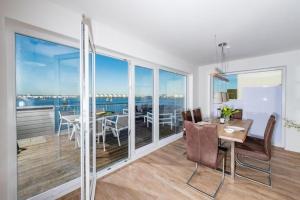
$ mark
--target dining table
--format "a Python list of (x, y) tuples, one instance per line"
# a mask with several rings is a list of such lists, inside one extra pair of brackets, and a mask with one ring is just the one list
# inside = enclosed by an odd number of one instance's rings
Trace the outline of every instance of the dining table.
[[(227, 122), (223, 124), (220, 123), (218, 119), (214, 119), (212, 120), (208, 120), (208, 122), (206, 123), (212, 124), (216, 124), (217, 126), (218, 138), (222, 140), (224, 140), (230, 143), (231, 161), (231, 167), (230, 174), (232, 179), (234, 179), (235, 175), (235, 143), (242, 143), (245, 141), (251, 127), (253, 123), (253, 119), (244, 119), (242, 120), (238, 119), (234, 119)], [(227, 132), (223, 129), (228, 128), (237, 128), (231, 133)], [(202, 125), (206, 124), (204, 123), (199, 122), (196, 124)]]

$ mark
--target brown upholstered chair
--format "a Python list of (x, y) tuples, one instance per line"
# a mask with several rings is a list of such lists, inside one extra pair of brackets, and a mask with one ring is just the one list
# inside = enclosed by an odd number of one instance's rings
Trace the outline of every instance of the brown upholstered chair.
[(236, 110), (240, 111), (236, 113), (231, 116), (231, 119), (238, 119), (242, 120), (243, 116), (243, 109), (236, 109)]
[[(191, 111), (189, 110), (185, 111), (182, 112), (182, 117), (183, 121), (188, 121), (193, 122), (193, 117), (192, 119)], [(184, 127), (183, 130), (183, 138), (186, 139), (186, 132)]]
[[(269, 183), (267, 184), (242, 175), (237, 173), (235, 174), (238, 176), (246, 178), (249, 180), (269, 186), (271, 186), (272, 185), (271, 180), (271, 168), (270, 164), (271, 156), (271, 142), (274, 129), (276, 123), (276, 119), (275, 115), (271, 115), (268, 121), (264, 134), (264, 138), (262, 139), (252, 137), (248, 136), (245, 141), (244, 143), (237, 143), (235, 147), (236, 157), (236, 164), (240, 166), (250, 168), (267, 174)], [(251, 158), (258, 161), (267, 162), (268, 166), (268, 168), (266, 169), (249, 164), (241, 161), (240, 157), (246, 157)]]
[(193, 110), (194, 121), (195, 123), (199, 122), (203, 120), (202, 118), (201, 109), (199, 108)]
[[(190, 178), (188, 179), (187, 184), (193, 188), (207, 195), (214, 199), (223, 183), (225, 178), (224, 174), (225, 166), (225, 157), (223, 154), (219, 154), (218, 139), (217, 129), (217, 125), (211, 125), (199, 126), (189, 121), (185, 121), (184, 123), (186, 130), (187, 135), (186, 137), (187, 155), (187, 159), (188, 159), (196, 163), (196, 168)], [(214, 169), (218, 169), (217, 168), (221, 160), (223, 160), (222, 174), (222, 178), (216, 190), (213, 194), (209, 194), (190, 184), (193, 177), (197, 172), (198, 164)]]
[(192, 123), (193, 120), (192, 115), (190, 110), (186, 110), (188, 111), (183, 111), (182, 114), (183, 121), (191, 121)]

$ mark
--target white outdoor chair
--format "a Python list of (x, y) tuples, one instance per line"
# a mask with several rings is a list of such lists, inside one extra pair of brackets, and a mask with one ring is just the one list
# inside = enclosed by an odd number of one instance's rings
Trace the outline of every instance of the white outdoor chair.
[(182, 111), (180, 110), (174, 110), (173, 118), (174, 124), (172, 125), (176, 126), (180, 126), (178, 125), (183, 123), (182, 117), (182, 114), (181, 114), (183, 110)]
[[(164, 114), (159, 114), (159, 124), (162, 124), (164, 126), (165, 124), (169, 124), (172, 131), (173, 127), (173, 117), (172, 113), (162, 113)], [(149, 123), (153, 124), (153, 114), (151, 112), (147, 112), (147, 114), (148, 115), (144, 116), (144, 122), (148, 123), (147, 124), (147, 127), (149, 127)]]
[(171, 113), (162, 113), (164, 114), (159, 114), (159, 124), (162, 124), (164, 126), (165, 124), (169, 124), (170, 126), (171, 131), (173, 128), (173, 114)]
[(80, 147), (81, 146), (80, 143), (80, 124), (79, 122), (75, 124), (73, 124), (72, 133), (70, 139), (71, 140), (74, 134), (75, 138), (75, 148), (76, 146)]
[(116, 115), (112, 116), (106, 117), (105, 121), (104, 134), (105, 136), (106, 130), (110, 129), (113, 133), (116, 138), (117, 136), (119, 146), (121, 146), (119, 135), (120, 135), (120, 131), (127, 129), (128, 129), (128, 115)]
[(128, 109), (126, 108), (127, 109), (123, 109), (123, 115), (128, 115)]
[(102, 136), (103, 146), (103, 150), (106, 151), (105, 146), (105, 118), (101, 117), (103, 118), (100, 118), (96, 119), (96, 137), (98, 144), (100, 141), (100, 136)]
[(63, 125), (67, 125), (68, 130), (68, 134), (70, 138), (70, 129), (73, 124), (74, 123), (72, 123), (69, 121), (65, 119), (64, 118), (62, 114), (61, 115), (61, 111), (58, 111), (59, 117), (59, 121), (60, 119), (59, 123), (58, 136), (60, 135), (61, 131), (61, 126)]
[(148, 123), (147, 124), (147, 127), (149, 127), (149, 123), (151, 123), (152, 125), (153, 121), (153, 114), (151, 112), (147, 112), (146, 116), (144, 116), (144, 122)]

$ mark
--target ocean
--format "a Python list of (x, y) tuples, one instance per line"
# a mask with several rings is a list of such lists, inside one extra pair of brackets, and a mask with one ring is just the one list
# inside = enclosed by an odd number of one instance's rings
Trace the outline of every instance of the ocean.
[[(59, 121), (59, 110), (61, 113), (80, 114), (80, 97), (63, 97), (59, 98), (51, 97), (17, 97), (16, 103), (17, 107), (21, 107), (28, 106), (32, 107), (37, 106), (54, 106), (55, 110), (55, 130), (58, 131)], [(128, 97), (114, 97), (110, 98), (102, 97), (96, 97), (96, 111), (103, 111), (110, 112), (114, 114), (122, 114), (124, 109), (128, 109)], [(174, 112), (174, 110), (184, 110), (184, 98), (164, 97), (160, 97), (159, 101), (160, 105), (160, 113), (167, 112)], [(136, 107), (137, 111), (143, 109), (143, 112), (152, 111), (152, 97), (136, 97), (135, 101), (136, 103)]]

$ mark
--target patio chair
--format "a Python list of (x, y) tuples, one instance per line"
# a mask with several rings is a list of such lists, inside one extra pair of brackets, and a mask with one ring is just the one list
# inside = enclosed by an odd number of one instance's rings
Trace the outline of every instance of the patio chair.
[[(165, 124), (169, 124), (172, 131), (173, 127), (173, 114), (171, 113), (162, 113), (164, 114), (159, 114), (159, 124), (162, 124), (164, 126)], [(148, 123), (147, 124), (147, 127), (149, 127), (149, 123), (153, 124), (153, 113), (149, 112), (148, 111), (146, 116), (144, 116), (144, 122)]]
[(124, 109), (122, 111), (123, 115), (128, 115), (128, 108)]
[(128, 115), (115, 115), (117, 116), (112, 116), (106, 117), (105, 121), (104, 130), (104, 135), (106, 134), (106, 130), (110, 129), (113, 133), (116, 138), (117, 136), (118, 141), (118, 145), (121, 146), (119, 135), (120, 135), (120, 131), (127, 129), (128, 129)]
[(147, 112), (146, 116), (144, 116), (144, 124), (146, 122), (147, 123), (147, 127), (149, 127), (149, 123), (151, 123), (152, 125), (153, 121), (153, 114), (151, 112)]
[[(73, 127), (73, 123), (65, 119), (61, 113), (61, 111), (58, 111), (59, 117), (59, 123), (58, 136), (60, 135), (61, 131), (62, 124), (63, 125), (67, 125), (68, 130), (68, 134), (70, 138), (70, 129), (72, 125)], [(69, 113), (67, 114), (70, 115), (74, 115), (74, 112), (73, 114)]]
[(102, 135), (103, 149), (105, 151), (106, 151), (105, 146), (105, 118), (101, 117), (103, 118), (100, 118), (96, 119), (96, 138), (98, 143), (100, 143), (100, 138)]
[(159, 114), (159, 124), (162, 124), (164, 126), (166, 124), (170, 125), (170, 128), (172, 131), (173, 127), (173, 114), (171, 113), (162, 113), (164, 114)]
[(182, 117), (182, 110), (174, 110), (173, 118), (174, 120), (174, 125), (176, 126), (180, 126), (183, 122), (184, 121)]

